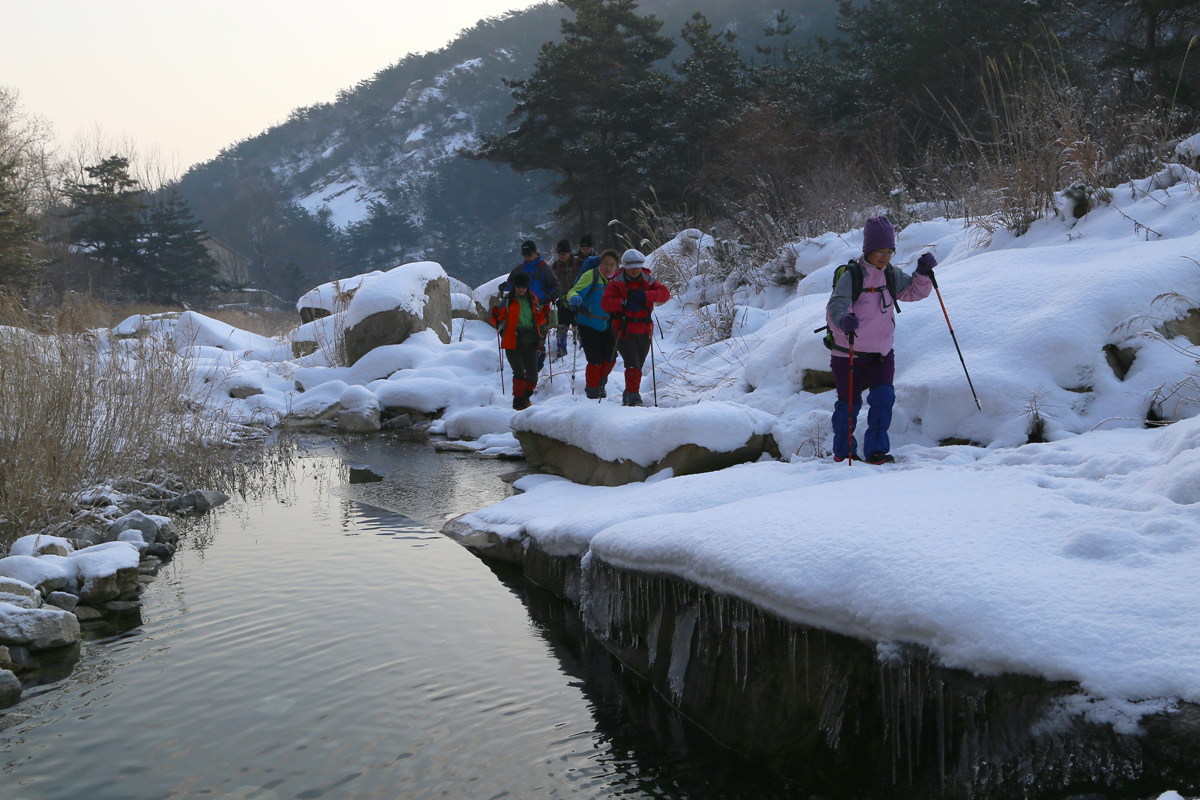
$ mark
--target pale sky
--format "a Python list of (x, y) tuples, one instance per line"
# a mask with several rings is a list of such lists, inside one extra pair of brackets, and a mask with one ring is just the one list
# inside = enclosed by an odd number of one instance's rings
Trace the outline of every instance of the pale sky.
[(17, 90), (23, 110), (48, 120), (63, 147), (100, 131), (108, 141), (135, 141), (139, 153), (150, 154), (181, 174), (191, 164), (213, 158), (224, 147), (284, 120), (293, 108), (334, 100), (339, 89), (349, 88), (409, 54), (439, 49), (480, 19), (535, 5), (539, 0), (209, 0), (184, 4), (174, 0), (7, 0), (0, 25), (0, 85)]

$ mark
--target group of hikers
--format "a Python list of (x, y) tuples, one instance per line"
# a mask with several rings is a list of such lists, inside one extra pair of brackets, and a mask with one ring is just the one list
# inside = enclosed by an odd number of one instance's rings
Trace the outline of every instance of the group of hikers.
[(491, 324), (499, 330), (500, 344), (512, 368), (513, 409), (528, 408), (544, 361), (567, 355), (568, 334), (572, 326), (586, 357), (585, 397), (599, 401), (607, 397), (606, 384), (619, 354), (623, 362), (625, 383), (621, 404), (640, 407), (642, 371), (652, 345), (654, 306), (670, 299), (669, 289), (653, 277), (645, 266), (646, 256), (638, 250), (594, 252), (590, 235), (581, 237), (579, 250), (573, 254), (569, 240), (559, 241), (552, 264), (545, 263), (532, 240), (521, 244), (522, 259), (501, 286), (501, 302), (491, 310)]
[[(585, 394), (588, 399), (605, 399), (607, 381), (619, 353), (624, 365), (623, 406), (642, 406), (640, 390), (643, 366), (652, 346), (654, 306), (670, 299), (669, 289), (654, 279), (645, 265), (646, 258), (639, 250), (593, 252), (591, 237), (583, 236), (577, 253), (573, 253), (568, 240), (559, 241), (553, 264), (545, 264), (532, 240), (521, 244), (522, 262), (508, 275), (500, 303), (492, 309), (491, 318), (512, 369), (513, 409), (527, 409), (545, 358), (550, 328), (556, 328), (551, 358), (567, 355), (568, 331), (573, 324), (586, 357)], [(897, 301), (911, 302), (926, 298), (934, 288), (933, 269), (937, 262), (931, 253), (922, 254), (912, 275), (890, 264), (896, 249), (896, 233), (887, 216), (868, 218), (864, 228), (862, 256), (837, 269), (826, 311), (831, 370), (836, 384), (836, 399), (832, 416), (834, 461), (862, 461), (854, 432), (864, 390), (869, 408), (863, 441), (867, 464), (891, 463), (889, 431), (894, 403), (895, 354), (893, 347)]]

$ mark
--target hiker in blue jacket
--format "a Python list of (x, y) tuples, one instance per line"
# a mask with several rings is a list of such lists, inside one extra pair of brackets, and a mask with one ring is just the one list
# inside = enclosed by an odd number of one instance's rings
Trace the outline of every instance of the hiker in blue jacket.
[(574, 310), (580, 343), (583, 347), (587, 363), (585, 371), (585, 396), (590, 399), (601, 399), (607, 396), (606, 387), (607, 379), (615, 364), (616, 344), (609, 313), (603, 310), (600, 305), (606, 285), (618, 269), (620, 256), (615, 250), (607, 250), (598, 257), (593, 255), (584, 262), (579, 279), (567, 294), (568, 306)]

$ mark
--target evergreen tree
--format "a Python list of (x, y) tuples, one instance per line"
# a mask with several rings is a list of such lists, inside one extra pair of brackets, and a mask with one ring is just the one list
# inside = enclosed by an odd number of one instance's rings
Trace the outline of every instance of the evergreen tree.
[(144, 215), (147, 208), (144, 191), (137, 180), (129, 176), (129, 159), (114, 155), (93, 166), (84, 167), (89, 180), (68, 182), (65, 191), (72, 205), (67, 214), (69, 243), (85, 250), (105, 265), (111, 275), (118, 277), (127, 287), (136, 287), (140, 273), (141, 240), (145, 232)]
[(677, 192), (682, 177), (672, 166), (680, 143), (668, 107), (674, 83), (670, 77), (653, 66), (672, 52), (674, 42), (658, 33), (662, 23), (653, 16), (638, 16), (636, 0), (561, 0), (576, 16), (562, 21), (563, 41), (543, 44), (533, 73), (528, 79), (509, 82), (516, 104), (509, 118), (520, 122), (515, 130), (486, 138), (475, 156), (509, 164), (519, 171), (546, 169), (558, 175), (554, 191), (565, 200), (558, 214), (575, 220), (579, 230), (604, 230), (608, 220), (621, 218), (626, 211), (657, 190), (660, 198)]
[(1104, 53), (1100, 65), (1125, 70), (1127, 84), (1132, 86), (1144, 85), (1166, 104), (1182, 103), (1200, 109), (1200, 55), (1196, 33), (1200, 30), (1200, 4), (1194, 0), (1092, 0), (1073, 4), (1074, 20), (1089, 39), (1100, 44)]
[(142, 298), (166, 303), (203, 302), (213, 293), (218, 277), (218, 266), (204, 245), (207, 236), (192, 215), (188, 205), (176, 189), (171, 188), (155, 203), (150, 212), (142, 247), (137, 294)]
[[(675, 71), (683, 78), (678, 90), (681, 135), (689, 142), (696, 144), (705, 142), (713, 130), (734, 120), (751, 89), (751, 82), (747, 68), (733, 44), (736, 37), (732, 32), (714, 32), (711, 24), (702, 13), (696, 12), (681, 32), (681, 38), (691, 49), (691, 53), (681, 62), (675, 64)], [(687, 152), (695, 153), (697, 148), (686, 148)]]
[(951, 120), (958, 115), (969, 121), (983, 112), (979, 77), (989, 59), (1004, 60), (1006, 56), (1016, 57), (1021, 49), (1043, 42), (1058, 0), (961, 0), (951, 3), (940, 0), (839, 0), (838, 28), (842, 35), (830, 48), (857, 89), (854, 105), (845, 111), (870, 126), (872, 116), (893, 115), (892, 123), (908, 130), (918, 144), (928, 137), (930, 125), (935, 133), (949, 133)]
[(19, 196), (12, 184), (17, 167), (13, 161), (0, 162), (0, 287), (22, 291), (30, 287), (35, 280), (43, 264), (29, 252), (36, 240), (37, 232), (36, 225), (21, 205)]

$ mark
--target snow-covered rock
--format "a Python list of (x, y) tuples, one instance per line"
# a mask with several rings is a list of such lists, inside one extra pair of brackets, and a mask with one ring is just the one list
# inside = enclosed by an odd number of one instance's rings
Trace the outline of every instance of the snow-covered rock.
[(433, 331), (443, 343), (449, 343), (452, 318), (449, 281), (441, 267), (434, 262), (418, 262), (394, 267), (381, 275), (365, 277), (346, 309), (344, 341), (347, 360), (352, 364), (376, 347), (401, 343), (414, 333), (427, 329)]
[(771, 434), (775, 421), (770, 416), (738, 404), (714, 402), (674, 408), (618, 407), (613, 404), (578, 403), (563, 397), (513, 415), (511, 425), (531, 468), (563, 476), (579, 484), (613, 486), (641, 480), (669, 469), (674, 476), (712, 471), (755, 460), (776, 449)]

